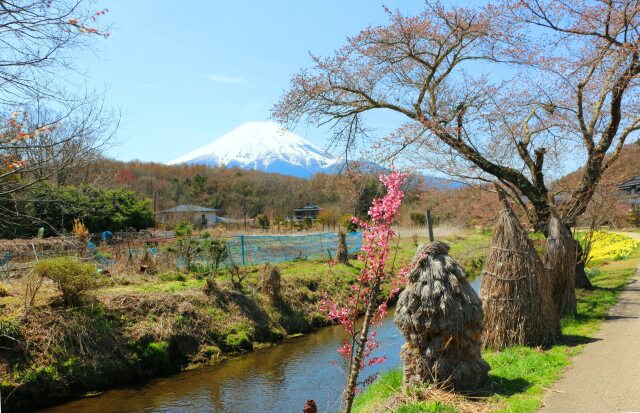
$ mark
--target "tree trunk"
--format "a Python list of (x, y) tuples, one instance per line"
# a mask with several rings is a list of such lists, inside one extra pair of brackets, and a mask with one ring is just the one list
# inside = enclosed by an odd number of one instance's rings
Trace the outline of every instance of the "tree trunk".
[(338, 247), (336, 255), (337, 262), (340, 264), (348, 264), (348, 252), (346, 242), (346, 235), (344, 231), (340, 231), (339, 234)]
[(350, 413), (353, 405), (360, 367), (364, 358), (364, 352), (368, 337), (369, 327), (375, 311), (375, 298), (377, 297), (380, 290), (380, 279), (378, 278), (372, 288), (368, 302), (359, 338), (357, 343), (356, 356), (351, 365), (347, 387), (345, 389), (345, 413)]
[(576, 273), (575, 280), (575, 284), (576, 288), (580, 288), (589, 290), (593, 290), (593, 286), (585, 273), (584, 252), (579, 242), (576, 242), (577, 254)]
[[(546, 203), (541, 200), (539, 202), (533, 203), (534, 209), (535, 222), (533, 224), (535, 230), (543, 233), (547, 237), (548, 233), (550, 214), (549, 204), (548, 201)], [(576, 253), (577, 258), (575, 276), (575, 287), (590, 290), (594, 289), (585, 272), (585, 265), (583, 257), (583, 252), (582, 248), (578, 242), (576, 242), (577, 254)], [(574, 220), (577, 216), (576, 214), (584, 212), (583, 207), (570, 207), (571, 211), (566, 212), (570, 215), (565, 214), (562, 220), (569, 226), (573, 226), (572, 222), (567, 222), (564, 217), (567, 217)]]

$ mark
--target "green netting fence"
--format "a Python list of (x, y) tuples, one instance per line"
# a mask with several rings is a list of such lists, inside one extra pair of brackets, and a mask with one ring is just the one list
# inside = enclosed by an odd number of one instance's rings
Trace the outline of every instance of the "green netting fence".
[[(307, 235), (241, 235), (227, 239), (230, 252), (230, 263), (238, 265), (255, 265), (259, 264), (284, 262), (317, 258), (334, 258), (338, 245), (338, 233), (318, 233)], [(362, 234), (357, 232), (347, 234), (346, 241), (349, 254), (360, 250), (362, 245)]]

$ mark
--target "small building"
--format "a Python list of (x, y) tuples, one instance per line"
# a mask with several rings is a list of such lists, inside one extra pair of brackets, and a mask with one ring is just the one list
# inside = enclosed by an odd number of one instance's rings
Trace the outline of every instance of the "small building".
[(298, 222), (302, 222), (309, 218), (313, 221), (317, 220), (318, 215), (321, 210), (321, 208), (315, 205), (309, 204), (304, 206), (293, 210), (293, 221)]
[(625, 192), (628, 196), (629, 201), (632, 207), (640, 207), (640, 176), (637, 176), (632, 179), (621, 183), (617, 185), (617, 188)]
[(166, 210), (160, 211), (157, 216), (158, 222), (165, 224), (175, 224), (184, 221), (188, 221), (200, 227), (210, 227), (215, 225), (217, 221), (217, 216), (218, 210), (210, 208), (195, 205), (183, 204)]

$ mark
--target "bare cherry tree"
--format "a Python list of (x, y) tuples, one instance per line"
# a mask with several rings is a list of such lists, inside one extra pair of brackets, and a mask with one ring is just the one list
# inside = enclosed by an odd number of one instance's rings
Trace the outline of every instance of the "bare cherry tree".
[[(98, 27), (99, 19), (107, 10), (95, 10), (92, 0), (29, 0), (25, 1), (0, 1), (0, 206), (2, 213), (1, 225), (13, 225), (23, 220), (25, 212), (17, 196), (36, 182), (47, 179), (62, 184), (87, 160), (98, 155), (101, 148), (109, 141), (117, 126), (112, 116), (106, 112), (97, 93), (83, 91), (83, 82), (73, 63), (79, 52), (91, 50), (93, 38), (101, 36), (108, 37), (108, 31)], [(77, 85), (69, 79), (79, 79)]]
[[(274, 114), (282, 123), (291, 124), (303, 119), (318, 124), (330, 124), (337, 139), (351, 146), (359, 137), (371, 141), (383, 160), (402, 158), (418, 167), (436, 168), (463, 179), (490, 181), (498, 178), (526, 211), (535, 228), (545, 232), (549, 217), (549, 181), (570, 166), (585, 165), (581, 181), (572, 190), (563, 212), (564, 222), (572, 223), (584, 212), (602, 174), (614, 161), (629, 136), (640, 127), (638, 100), (638, 32), (640, 4), (631, 0), (501, 0), (498, 4), (477, 8), (446, 7), (437, 1), (427, 1), (424, 11), (413, 17), (388, 10), (389, 24), (365, 29), (328, 58), (314, 57), (314, 66), (294, 76), (289, 89), (274, 109)], [(405, 120), (391, 136), (379, 137), (366, 125), (372, 114), (387, 111)]]
[(24, 140), (14, 145), (13, 150), (16, 156), (21, 158), (24, 165), (20, 171), (24, 181), (28, 176), (33, 181), (47, 180), (52, 184), (57, 186), (70, 185), (77, 185), (86, 181), (83, 171), (99, 158), (106, 147), (111, 144), (118, 125), (118, 114), (106, 109), (101, 103), (91, 102), (82, 106), (69, 109), (63, 114), (53, 111), (46, 107), (37, 107), (29, 111), (30, 129), (34, 129), (41, 125), (54, 125), (44, 133), (39, 133), (28, 140)]
[(78, 97), (68, 89), (77, 89), (80, 85), (61, 81), (62, 78), (67, 78), (76, 71), (73, 63), (79, 52), (91, 50), (95, 36), (108, 36), (106, 29), (98, 27), (99, 19), (108, 10), (95, 10), (93, 0), (28, 0), (24, 1), (0, 1), (0, 102), (14, 110), (25, 104), (31, 104), (36, 100), (49, 100), (55, 102), (71, 100), (75, 101)]

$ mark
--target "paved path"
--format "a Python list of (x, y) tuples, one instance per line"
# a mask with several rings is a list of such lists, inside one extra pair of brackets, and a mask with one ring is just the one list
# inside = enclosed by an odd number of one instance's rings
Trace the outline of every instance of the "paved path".
[[(546, 393), (540, 413), (584, 413), (640, 412), (640, 267), (634, 279), (621, 294), (619, 303), (610, 310), (609, 319), (602, 324), (602, 328), (595, 336), (596, 341), (587, 345), (582, 353), (575, 358), (571, 367), (566, 370), (562, 379), (554, 384), (551, 391)], [(627, 235), (640, 239), (640, 234), (627, 233)]]

